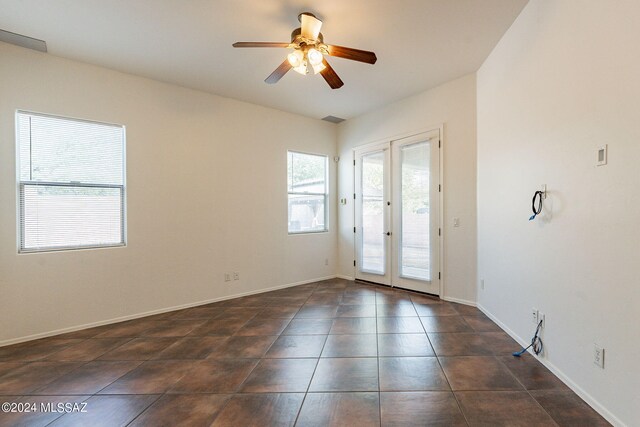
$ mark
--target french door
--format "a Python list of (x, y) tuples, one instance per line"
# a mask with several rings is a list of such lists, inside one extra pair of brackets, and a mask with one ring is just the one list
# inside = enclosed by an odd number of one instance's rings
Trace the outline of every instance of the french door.
[(356, 279), (434, 294), (439, 294), (440, 287), (439, 266), (440, 213), (439, 178), (440, 174), (439, 129), (427, 133), (374, 145), (355, 150), (355, 207)]

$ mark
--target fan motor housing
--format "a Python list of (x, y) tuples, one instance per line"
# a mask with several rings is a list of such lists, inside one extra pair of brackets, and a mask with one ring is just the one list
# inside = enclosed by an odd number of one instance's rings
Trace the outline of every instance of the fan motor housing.
[(292, 31), (291, 36), (291, 43), (295, 44), (300, 45), (303, 43), (308, 44), (314, 44), (319, 43), (319, 44), (324, 42), (323, 35), (322, 33), (319, 33), (317, 40), (314, 42), (306, 39), (302, 37), (301, 32), (301, 27), (299, 27)]

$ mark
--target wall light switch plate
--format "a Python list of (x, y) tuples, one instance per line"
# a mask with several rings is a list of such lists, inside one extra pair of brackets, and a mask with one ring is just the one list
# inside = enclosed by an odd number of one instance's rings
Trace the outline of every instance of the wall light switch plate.
[(453, 220), (453, 227), (459, 227), (460, 225), (460, 218), (456, 217), (454, 217)]
[(604, 367), (605, 349), (600, 347), (598, 344), (594, 344), (594, 351), (593, 356), (594, 364), (602, 369), (604, 369)]
[(597, 161), (596, 165), (599, 166), (605, 165), (607, 164), (608, 152), (608, 145), (605, 144), (605, 145), (598, 147), (597, 156)]
[(233, 275), (233, 280), (239, 280), (239, 274), (238, 272), (234, 272)]
[(227, 282), (231, 280), (230, 274), (229, 273), (225, 273), (224, 275), (224, 279), (226, 283)]

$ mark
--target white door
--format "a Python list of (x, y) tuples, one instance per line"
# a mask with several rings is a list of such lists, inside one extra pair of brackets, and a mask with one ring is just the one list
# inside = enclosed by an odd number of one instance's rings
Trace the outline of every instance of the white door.
[(390, 230), (390, 148), (388, 143), (355, 151), (355, 207), (356, 223), (354, 228), (356, 244), (356, 278), (381, 284), (390, 285), (391, 269), (389, 253), (391, 249), (391, 243), (389, 238)]
[(439, 130), (428, 134), (424, 134), (391, 142), (392, 154), (392, 251), (392, 285), (395, 286), (433, 294), (439, 294), (440, 283), (439, 278), (439, 198)]
[(435, 131), (355, 150), (355, 188), (356, 278), (373, 282), (437, 295), (440, 291), (439, 255), (440, 237), (439, 131)]

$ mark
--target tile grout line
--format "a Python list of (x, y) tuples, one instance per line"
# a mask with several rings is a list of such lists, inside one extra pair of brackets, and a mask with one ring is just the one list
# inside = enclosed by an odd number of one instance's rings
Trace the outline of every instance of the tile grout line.
[[(167, 393), (171, 387), (170, 387), (161, 393), (150, 393), (153, 394), (157, 394), (158, 397), (152, 401), (126, 425), (130, 425), (132, 423), (154, 404), (168, 394)], [(116, 379), (101, 389), (89, 398), (93, 397), (106, 396), (104, 395), (100, 395), (99, 393), (126, 375), (131, 371), (129, 371)], [(132, 371), (138, 368), (143, 364), (150, 361), (158, 361), (155, 359), (149, 359), (143, 360), (140, 364), (133, 368)], [(233, 396), (238, 393), (234, 392), (232, 393), (227, 393), (231, 395), (231, 396), (223, 406), (220, 410), (219, 413), (225, 408)], [(242, 325), (240, 329), (246, 325), (250, 321), (257, 316), (258, 312), (252, 316)], [(174, 385), (187, 375), (190, 371), (188, 369), (174, 384)], [(259, 362), (251, 369), (247, 376), (243, 381), (244, 382), (250, 375), (257, 366)], [(206, 356), (204, 359), (183, 359), (190, 361), (207, 360)], [(210, 320), (214, 320), (217, 318), (216, 317), (204, 321), (203, 324)], [(176, 342), (185, 337), (189, 335), (181, 336)], [(219, 314), (220, 318), (224, 312), (223, 308), (223, 312)], [(128, 342), (133, 340), (137, 338), (133, 338), (126, 342)], [(114, 394), (117, 396), (121, 396), (123, 394)], [(175, 395), (185, 394), (189, 394), (187, 393), (181, 393)], [(182, 360), (180, 359), (168, 359), (171, 360)], [(268, 306), (264, 306), (262, 311)], [(230, 336), (236, 336), (235, 333)], [(140, 395), (138, 394), (134, 394), (135, 396)], [(274, 344), (272, 343), (269, 348)], [(216, 419), (214, 418), (212, 422)]]
[[(470, 424), (464, 411), (463, 410), (461, 405), (452, 387), (449, 379), (440, 361), (440, 359), (433, 345), (424, 325), (420, 319), (421, 323), (425, 332), (425, 335), (433, 351), (436, 360), (444, 376), (451, 393), (456, 402), (458, 409), (462, 415), (468, 427)], [(412, 300), (412, 304), (414, 304), (414, 310), (415, 308), (415, 304)]]
[(166, 395), (164, 394), (159, 394), (157, 398), (152, 401), (146, 406), (129, 422), (125, 425), (128, 426), (130, 425), (143, 414), (152, 406)]
[[(231, 392), (229, 398), (225, 403), (220, 409), (216, 415), (211, 421), (211, 425), (213, 425), (218, 417), (230, 403), (231, 401), (236, 395), (241, 394), (236, 391), (232, 393)], [(316, 288), (317, 290), (317, 285), (316, 285), (305, 301), (300, 307), (296, 313), (297, 314), (308, 300), (315, 290)], [(240, 385), (239, 387), (248, 379), (251, 374), (255, 369), (260, 362), (258, 362), (254, 367), (248, 374), (247, 376)], [(271, 347), (272, 347), (275, 342), (282, 334), (286, 328), (286, 326), (283, 330), (269, 347), (265, 353), (264, 355), (266, 356), (266, 354)], [(288, 326), (295, 317), (295, 313), (293, 317), (292, 317), (287, 325), (288, 328)], [(298, 415), (302, 407), (302, 403), (299, 410), (298, 411)], [(296, 421), (297, 419), (297, 415), (296, 415)], [(303, 402), (304, 404), (304, 400), (303, 398)]]
[(522, 386), (524, 390), (529, 396), (536, 404), (538, 406), (543, 410), (556, 425), (558, 425), (554, 418), (551, 415), (537, 400), (534, 396), (532, 396), (529, 389), (519, 380), (508, 366), (501, 360), (496, 356), (495, 356), (499, 363), (503, 365), (516, 381)]
[(376, 318), (375, 316), (376, 332), (376, 356), (377, 362), (378, 384), (378, 403), (379, 423), (380, 427), (382, 427), (382, 397), (381, 393), (380, 372), (380, 362), (379, 345), (378, 322), (378, 315), (377, 296), (376, 292), (375, 299), (376, 304), (375, 309)]
[[(315, 376), (316, 371), (320, 361), (320, 359), (328, 338), (328, 334), (326, 334), (324, 342), (322, 348), (318, 356), (314, 370), (310, 378), (308, 386), (306, 391), (304, 394), (303, 399), (297, 412), (293, 424), (294, 427), (297, 423), (308, 394), (312, 382)], [(317, 288), (317, 285), (313, 291), (305, 301), (303, 307), (309, 299), (313, 294)]]
[[(237, 390), (232, 393), (221, 393), (224, 394), (229, 395), (229, 397), (222, 407), (220, 409), (213, 419), (211, 421), (212, 425), (214, 423), (219, 414), (223, 412), (223, 411), (229, 404), (235, 395), (239, 394)], [(239, 386), (240, 387), (243, 385), (250, 376), (256, 368), (260, 362), (258, 362), (251, 370), (247, 375), (243, 381)], [(141, 412), (129, 423), (126, 425), (128, 426), (131, 424), (147, 410), (151, 405), (149, 405)], [(251, 317), (237, 330), (239, 330), (243, 327), (250, 321), (254, 319), (260, 312), (258, 312)], [(266, 354), (273, 345), (277, 339), (281, 336), (281, 332), (275, 340), (271, 343), (267, 349), (264, 354), (265, 357), (267, 355)], [(166, 391), (156, 399), (153, 403), (157, 402), (159, 400), (166, 395), (168, 390), (164, 390)], [(179, 382), (188, 372), (185, 372), (185, 375), (184, 375), (175, 383)], [(197, 360), (208, 360), (208, 356), (203, 359), (194, 359)], [(230, 336), (228, 337), (230, 338), (238, 335), (234, 335), (237, 331)], [(287, 324), (287, 327), (291, 321), (292, 317)], [(261, 360), (264, 358), (262, 357), (259, 359)], [(223, 315), (224, 311), (220, 314)], [(201, 393), (204, 394), (210, 394), (208, 393)], [(190, 394), (188, 393), (183, 393), (186, 394)], [(286, 329), (286, 327), (282, 330)], [(266, 305), (265, 308), (267, 307)], [(265, 309), (261, 310), (262, 311)]]
[[(50, 422), (45, 425), (46, 426), (44, 427), (49, 426), (59, 420), (66, 415), (68, 415), (65, 413), (59, 413), (61, 414)], [(83, 403), (87, 401), (94, 396), (90, 396), (86, 399), (81, 402)], [(30, 397), (32, 397), (31, 395)]]

